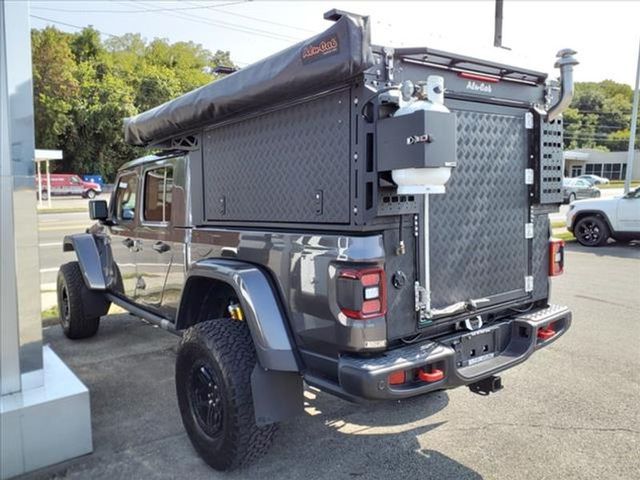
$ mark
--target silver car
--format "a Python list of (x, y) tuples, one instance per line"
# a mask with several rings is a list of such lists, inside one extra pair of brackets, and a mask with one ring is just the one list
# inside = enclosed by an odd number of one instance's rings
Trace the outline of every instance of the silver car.
[(586, 175), (581, 175), (577, 178), (586, 180), (593, 185), (605, 184), (609, 184), (610, 180), (604, 177), (592, 174), (584, 174)]
[(601, 197), (601, 191), (589, 182), (589, 181), (579, 178), (563, 178), (563, 198), (565, 203), (570, 203), (578, 199), (593, 198)]

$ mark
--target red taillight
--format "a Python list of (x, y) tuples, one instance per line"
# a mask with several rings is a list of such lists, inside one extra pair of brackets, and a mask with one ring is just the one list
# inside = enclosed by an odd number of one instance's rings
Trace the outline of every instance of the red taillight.
[(388, 381), (389, 385), (400, 385), (405, 383), (406, 379), (405, 371), (398, 371), (391, 373), (388, 377)]
[(486, 75), (478, 74), (470, 72), (459, 72), (458, 75), (463, 78), (476, 80), (484, 82), (497, 83), (501, 80), (499, 77), (490, 76)]
[(343, 314), (350, 318), (357, 319), (365, 319), (383, 316), (386, 314), (386, 290), (384, 269), (378, 268), (365, 268), (363, 269), (346, 269), (339, 272), (337, 288), (337, 298), (339, 307)]
[(556, 276), (562, 274), (564, 270), (564, 255), (565, 241), (558, 239), (551, 239), (549, 243), (549, 276)]

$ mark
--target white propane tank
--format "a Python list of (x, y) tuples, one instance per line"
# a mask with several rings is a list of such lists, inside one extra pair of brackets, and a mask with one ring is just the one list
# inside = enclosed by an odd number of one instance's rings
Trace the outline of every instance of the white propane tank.
[[(393, 181), (398, 185), (397, 194), (436, 194), (445, 192), (445, 185), (451, 174), (451, 167), (426, 167), (424, 168), (412, 168), (393, 170), (392, 175)], [(410, 114), (420, 110), (425, 110), (445, 112), (450, 112), (444, 104), (444, 77), (432, 75), (427, 77), (426, 88), (426, 98), (420, 98), (412, 97), (395, 112), (394, 116), (401, 116)]]

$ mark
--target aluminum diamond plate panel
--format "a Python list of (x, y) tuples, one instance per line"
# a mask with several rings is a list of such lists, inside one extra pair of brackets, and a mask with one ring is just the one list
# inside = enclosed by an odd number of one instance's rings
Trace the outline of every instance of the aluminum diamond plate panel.
[(206, 220), (270, 222), (349, 223), (350, 195), (349, 183), (350, 157), (349, 91), (343, 90), (326, 96), (288, 107), (246, 120), (205, 131), (203, 141), (204, 198)]
[(430, 234), (432, 307), (441, 308), (463, 300), (490, 297), (524, 288), (524, 278), (527, 273), (527, 242), (524, 238), (524, 226), (528, 217), (527, 190), (523, 180), (526, 166), (526, 148), (524, 116), (503, 115), (459, 110), (457, 114), (458, 148), (458, 167), (454, 169), (444, 195), (432, 195), (430, 202)]

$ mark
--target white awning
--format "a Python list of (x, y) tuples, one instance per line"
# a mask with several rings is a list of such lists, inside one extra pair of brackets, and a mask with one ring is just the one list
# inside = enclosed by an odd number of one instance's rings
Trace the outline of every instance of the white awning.
[(35, 150), (35, 161), (58, 160), (63, 159), (63, 152), (60, 150), (36, 149)]
[(564, 160), (566, 160), (587, 161), (589, 158), (589, 153), (585, 152), (572, 151), (568, 150), (570, 151), (565, 151), (563, 152), (563, 156)]

